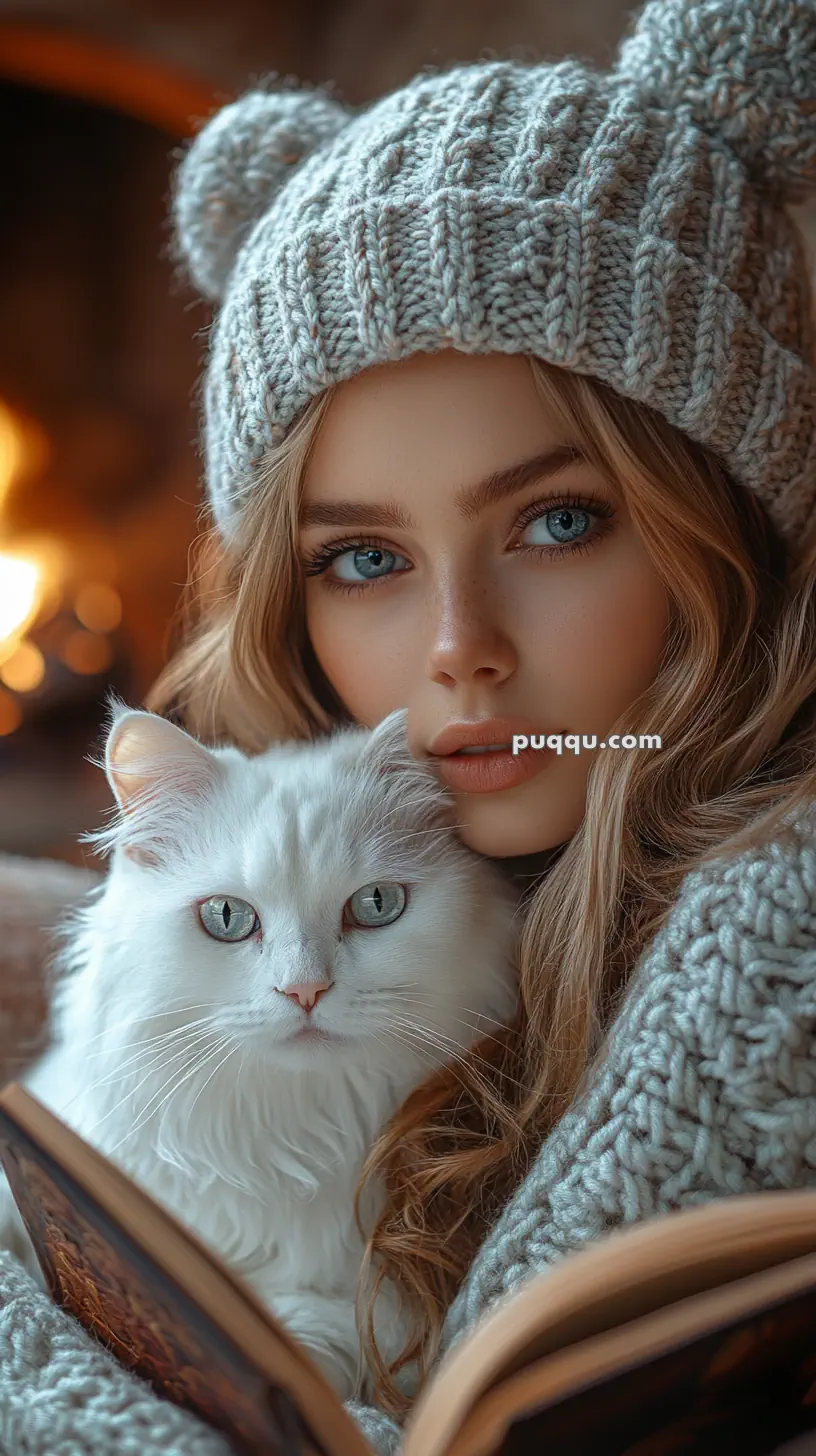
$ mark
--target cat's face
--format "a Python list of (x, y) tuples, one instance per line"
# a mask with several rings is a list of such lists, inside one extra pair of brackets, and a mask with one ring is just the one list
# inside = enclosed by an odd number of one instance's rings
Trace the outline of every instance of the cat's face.
[(260, 1056), (283, 1068), (314, 1068), (349, 1059), (398, 1076), (430, 1070), (512, 1017), (517, 996), (511, 967), (514, 896), (494, 869), (462, 847), (454, 835), (451, 800), (428, 767), (413, 760), (406, 745), (404, 713), (395, 713), (374, 731), (350, 730), (317, 744), (280, 745), (251, 760), (232, 748), (208, 750), (173, 725), (151, 715), (123, 710), (115, 717), (107, 743), (106, 769), (122, 810), (117, 826), (93, 837), (116, 848), (103, 909), (116, 950), (116, 974), (134, 976), (128, 992), (137, 1016), (154, 1016), (166, 1007), (174, 1024), (201, 1019), (203, 1039), (208, 1028), (245, 1056)]

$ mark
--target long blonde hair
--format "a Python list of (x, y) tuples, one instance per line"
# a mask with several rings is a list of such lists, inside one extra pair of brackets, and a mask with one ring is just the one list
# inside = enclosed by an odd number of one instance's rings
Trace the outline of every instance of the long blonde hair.
[[(653, 685), (627, 712), (622, 732), (660, 732), (665, 746), (656, 754), (598, 754), (589, 774), (585, 819), (528, 895), (519, 951), (521, 1010), (515, 1026), (478, 1044), (461, 1062), (436, 1073), (406, 1102), (372, 1148), (359, 1186), (376, 1176), (386, 1187), (385, 1206), (369, 1236), (360, 1303), (361, 1331), (377, 1380), (376, 1399), (397, 1416), (408, 1406), (394, 1380), (402, 1364), (417, 1361), (422, 1379), (438, 1350), (444, 1314), (476, 1250), (549, 1131), (573, 1101), (602, 1040), (633, 966), (665, 917), (687, 872), (702, 861), (738, 851), (784, 830), (787, 814), (816, 796), (816, 537), (790, 559), (758, 501), (738, 486), (710, 453), (690, 442), (660, 417), (593, 380), (529, 359), (535, 384), (550, 413), (621, 492), (671, 600), (670, 640)], [(221, 544), (213, 527), (203, 533), (177, 625), (181, 635), (175, 653), (146, 700), (152, 711), (172, 715), (205, 741), (229, 740), (251, 754), (282, 737), (315, 737), (345, 716), (310, 649), (294, 546), (305, 465), (333, 393), (329, 388), (310, 407), (282, 446), (266, 458), (232, 549)], [(388, 1369), (377, 1352), (371, 1313), (378, 1282), (393, 1277), (414, 1317), (413, 1333), (399, 1362)]]

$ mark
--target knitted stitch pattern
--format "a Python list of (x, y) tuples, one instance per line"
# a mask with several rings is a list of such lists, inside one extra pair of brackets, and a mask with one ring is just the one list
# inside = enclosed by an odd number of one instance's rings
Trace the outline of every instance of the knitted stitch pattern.
[(587, 1095), (572, 1107), (542, 1148), (536, 1164), (484, 1245), (448, 1313), (444, 1343), (450, 1347), (489, 1304), (513, 1291), (535, 1271), (611, 1229), (730, 1194), (794, 1188), (816, 1183), (816, 845), (813, 826), (799, 825), (789, 846), (749, 852), (723, 868), (707, 866), (687, 876), (681, 898), (636, 971), (601, 1069)]
[(736, 479), (757, 492), (794, 552), (813, 511), (816, 482), (816, 382), (809, 278), (801, 237), (784, 206), (816, 189), (816, 8), (813, 0), (649, 0), (608, 75), (571, 59), (554, 64), (495, 61), (424, 70), (404, 87), (357, 113), (324, 91), (272, 81), (220, 111), (199, 133), (178, 170), (175, 206), (178, 249), (199, 289), (222, 304), (213, 326), (204, 392), (206, 484), (217, 523), (230, 540), (263, 452), (285, 438), (313, 396), (371, 366), (426, 350), (525, 353), (603, 381), (621, 394), (652, 407), (689, 436), (715, 450)]
[[(446, 1351), (496, 1302), (567, 1252), (626, 1224), (728, 1195), (816, 1184), (816, 823), (801, 823), (785, 840), (745, 852), (727, 865), (708, 864), (687, 877), (664, 927), (644, 951), (611, 1034), (606, 1055), (586, 1091), (545, 1142), (532, 1170), (489, 1235), (449, 1312), (445, 1330)], [(155, 1397), (96, 1347), (69, 1317), (55, 1308), (13, 1258), (0, 1256), (0, 1450), (16, 1456), (169, 1456), (224, 1456), (219, 1439)], [(350, 1403), (349, 1409), (380, 1456), (395, 1456), (401, 1442), (399, 1427), (381, 1412)]]
[(228, 1456), (232, 1449), (223, 1437), (180, 1408), (158, 1398), (149, 1386), (129, 1374), (67, 1314), (56, 1306), (12, 1254), (0, 1252), (0, 1450), (6, 1456), (161, 1456)]

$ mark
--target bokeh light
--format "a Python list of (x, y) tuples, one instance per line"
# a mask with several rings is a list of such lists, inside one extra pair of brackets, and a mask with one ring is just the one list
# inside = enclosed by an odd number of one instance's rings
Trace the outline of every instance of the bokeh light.
[(79, 621), (92, 632), (101, 633), (112, 632), (119, 624), (122, 617), (122, 605), (120, 596), (114, 588), (102, 582), (88, 582), (79, 589), (74, 602), (74, 612)]
[(113, 646), (107, 637), (78, 628), (68, 636), (61, 648), (60, 655), (63, 662), (75, 673), (89, 675), (100, 673), (110, 667), (114, 659)]
[(25, 693), (33, 691), (41, 684), (45, 675), (45, 659), (40, 649), (32, 641), (23, 641), (14, 652), (0, 667), (0, 677), (7, 687), (18, 693)]

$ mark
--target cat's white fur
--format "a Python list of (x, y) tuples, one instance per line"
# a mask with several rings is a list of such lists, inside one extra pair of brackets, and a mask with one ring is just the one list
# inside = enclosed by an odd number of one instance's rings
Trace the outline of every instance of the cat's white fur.
[[(355, 1184), (372, 1140), (414, 1086), (513, 1015), (517, 995), (513, 961), (514, 895), (503, 877), (456, 839), (451, 802), (427, 764), (414, 761), (407, 747), (404, 713), (392, 714), (377, 730), (346, 729), (316, 744), (279, 744), (252, 758), (231, 747), (206, 748), (175, 725), (112, 699), (104, 765), (119, 802), (114, 823), (85, 837), (113, 854), (109, 873), (67, 923), (56, 969), (53, 1045), (23, 1079), (30, 1090), (129, 1173), (218, 1251), (309, 1348), (342, 1397), (369, 1390), (355, 1325), (355, 1294), (363, 1248), (353, 1213)], [(365, 929), (343, 927), (343, 908), (354, 891), (377, 880), (409, 885), (407, 909), (391, 924)], [(245, 941), (224, 943), (207, 935), (197, 914), (200, 901), (217, 894), (238, 897), (257, 909), (262, 931)], [(288, 1040), (308, 1016), (284, 988), (326, 977), (333, 983), (308, 1014), (315, 1027), (348, 1039), (337, 1043)], [(375, 1312), (378, 1341), (389, 1359), (403, 1346), (404, 1322), (394, 1290), (385, 1284)], [(5, 1184), (0, 1212), (0, 1239), (20, 1246), (19, 1225)], [(372, 1188), (363, 1213), (370, 1220), (381, 1194)]]

